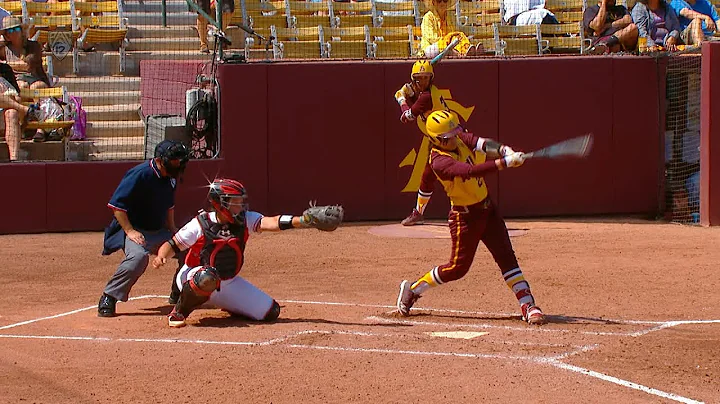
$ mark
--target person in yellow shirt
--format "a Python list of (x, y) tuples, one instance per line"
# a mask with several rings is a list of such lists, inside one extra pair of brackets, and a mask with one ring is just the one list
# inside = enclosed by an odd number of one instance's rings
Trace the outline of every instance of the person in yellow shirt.
[[(544, 324), (545, 320), (543, 312), (535, 303), (529, 284), (520, 268), (510, 240), (505, 222), (491, 201), (483, 176), (506, 168), (522, 166), (525, 155), (490, 139), (485, 139), (463, 130), (456, 115), (448, 111), (435, 111), (428, 116), (426, 130), (433, 146), (430, 157), (431, 167), (442, 184), (452, 204), (448, 219), (452, 245), (451, 258), (448, 263), (435, 267), (413, 283), (406, 280), (401, 282), (397, 303), (397, 311), (404, 316), (410, 315), (410, 310), (419, 297), (429, 289), (461, 278), (467, 274), (473, 261), (479, 242), (482, 241), (491, 253), (500, 270), (507, 285), (515, 295), (520, 305), (523, 320), (532, 325)], [(494, 160), (485, 161), (488, 156)]]
[(421, 25), (421, 32), (422, 36), (418, 52), (418, 56), (422, 57), (433, 58), (442, 51), (456, 38), (460, 41), (452, 52), (457, 55), (468, 56), (474, 56), (477, 52), (476, 45), (472, 45), (466, 35), (458, 30), (456, 26), (454, 13), (448, 13), (449, 3), (450, 0), (425, 0), (428, 10), (423, 17)]

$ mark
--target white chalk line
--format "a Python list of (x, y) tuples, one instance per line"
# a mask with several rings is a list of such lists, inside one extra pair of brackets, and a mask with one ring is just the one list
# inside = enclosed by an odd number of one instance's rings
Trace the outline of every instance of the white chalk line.
[[(295, 344), (287, 344), (283, 346), (298, 348), (337, 351), (422, 355), (446, 356), (468, 358), (505, 359), (532, 361), (538, 363), (544, 363), (563, 369), (568, 370), (661, 397), (685, 403), (703, 403), (692, 399), (663, 391), (587, 369), (558, 361), (576, 353), (586, 352), (595, 348), (595, 345), (589, 345), (576, 350), (552, 357), (541, 357), (506, 355), (490, 354), (478, 354), (447, 352), (404, 351), (399, 350), (368, 348), (336, 347)], [(262, 342), (238, 341), (222, 341), (133, 338), (112, 339), (105, 337), (62, 336), (0, 335), (0, 338), (56, 339), (91, 341), (146, 342), (179, 343), (255, 346), (270, 345), (277, 345), (299, 335), (315, 333), (344, 333), (356, 335), (375, 335), (370, 333), (307, 330)], [(600, 321), (608, 321), (631, 324), (655, 324), (659, 326), (633, 333), (630, 336), (644, 335), (650, 332), (679, 325), (692, 324), (709, 324), (720, 323), (720, 320), (684, 320), (659, 322), (655, 321), (598, 319)], [(392, 308), (395, 306), (331, 302), (288, 300), (279, 301), (287, 303), (380, 308)], [(0, 327), (0, 330), (12, 328), (37, 322), (62, 317), (98, 307), (94, 305), (60, 314), (25, 321)], [(506, 313), (493, 313), (470, 311), (425, 308), (424, 310), (475, 315), (509, 315)], [(144, 295), (128, 299), (135, 300), (150, 298), (165, 298), (169, 296), (157, 295)], [(519, 330), (536, 330), (542, 328), (522, 328), (502, 326), (494, 328), (513, 328)], [(378, 317), (376, 318), (382, 320), (390, 320)], [(436, 323), (441, 326), (445, 323)], [(610, 336), (614, 333), (605, 333)]]
[[(33, 323), (45, 320), (53, 319), (62, 317), (97, 308), (97, 304), (92, 306), (90, 306), (62, 313), (50, 316), (38, 318), (21, 322), (16, 323), (3, 326), (0, 326), (0, 330), (3, 330), (16, 327)], [(147, 298), (151, 298), (162, 297), (167, 298), (167, 296), (149, 295), (140, 296), (127, 299), (130, 300), (138, 300)]]
[(703, 402), (699, 401), (672, 393), (665, 392), (660, 390), (622, 379), (599, 372), (557, 361), (552, 360), (547, 362), (553, 366), (596, 378), (625, 387), (633, 389), (664, 398), (683, 403), (694, 404), (702, 404)]

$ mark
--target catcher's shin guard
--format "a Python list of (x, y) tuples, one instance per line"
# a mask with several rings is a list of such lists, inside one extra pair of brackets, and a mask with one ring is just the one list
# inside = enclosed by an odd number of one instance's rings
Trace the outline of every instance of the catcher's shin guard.
[(186, 317), (195, 309), (209, 300), (211, 294), (216, 290), (220, 290), (220, 279), (215, 268), (207, 266), (199, 270), (189, 279), (183, 285), (179, 299), (174, 310)]

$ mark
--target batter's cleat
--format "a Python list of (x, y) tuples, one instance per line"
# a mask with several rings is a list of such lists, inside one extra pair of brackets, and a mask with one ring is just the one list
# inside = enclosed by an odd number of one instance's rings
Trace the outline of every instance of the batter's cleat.
[(400, 223), (404, 226), (411, 226), (415, 225), (424, 224), (424, 216), (417, 209), (413, 209), (412, 213)]
[(400, 289), (399, 294), (397, 301), (397, 308), (399, 313), (404, 316), (409, 316), (411, 308), (420, 297), (411, 290), (411, 281), (403, 280), (400, 285)]
[(541, 309), (537, 306), (531, 303), (526, 303), (521, 306), (522, 315), (522, 319), (531, 325), (541, 325), (546, 323), (545, 317)]
[(168, 325), (173, 328), (178, 328), (182, 327), (186, 325), (185, 320), (185, 318), (182, 313), (176, 312), (174, 309), (168, 316)]
[(117, 300), (113, 297), (103, 293), (99, 301), (98, 308), (98, 317), (112, 317), (116, 316), (116, 306)]

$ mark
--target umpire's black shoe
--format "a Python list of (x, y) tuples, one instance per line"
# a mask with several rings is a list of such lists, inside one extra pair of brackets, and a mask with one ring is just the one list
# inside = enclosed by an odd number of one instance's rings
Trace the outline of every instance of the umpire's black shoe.
[(177, 304), (178, 301), (180, 296), (180, 292), (175, 290), (174, 287), (168, 298), (168, 303), (173, 305)]
[(109, 295), (103, 294), (100, 299), (98, 307), (98, 317), (112, 317), (116, 316), (116, 307), (117, 299)]

